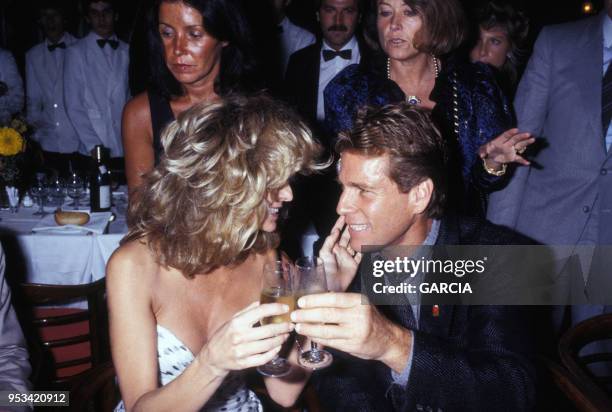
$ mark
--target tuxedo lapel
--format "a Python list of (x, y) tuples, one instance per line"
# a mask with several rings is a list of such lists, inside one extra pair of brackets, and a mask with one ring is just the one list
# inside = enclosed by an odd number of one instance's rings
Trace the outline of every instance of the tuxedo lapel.
[(305, 68), (304, 85), (304, 96), (306, 96), (305, 108), (308, 110), (308, 114), (312, 119), (316, 119), (317, 113), (318, 90), (320, 67), (320, 54), (322, 45), (320, 41), (315, 45), (317, 46), (311, 48), (309, 55), (307, 59), (308, 63)]

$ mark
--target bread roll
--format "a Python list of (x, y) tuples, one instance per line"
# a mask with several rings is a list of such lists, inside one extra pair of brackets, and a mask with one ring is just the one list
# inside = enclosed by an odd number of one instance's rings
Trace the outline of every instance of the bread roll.
[(90, 218), (89, 214), (85, 212), (60, 211), (59, 211), (56, 211), (54, 216), (55, 220), (58, 225), (65, 225), (69, 224), (76, 225), (83, 225), (89, 222)]

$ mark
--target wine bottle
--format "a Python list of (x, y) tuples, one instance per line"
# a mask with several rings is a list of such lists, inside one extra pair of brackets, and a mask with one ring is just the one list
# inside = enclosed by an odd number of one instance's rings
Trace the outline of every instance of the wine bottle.
[(90, 175), (90, 208), (91, 212), (99, 212), (110, 211), (111, 207), (111, 184), (110, 171), (105, 161), (104, 148), (102, 145), (96, 145), (92, 152), (93, 158), (92, 169)]

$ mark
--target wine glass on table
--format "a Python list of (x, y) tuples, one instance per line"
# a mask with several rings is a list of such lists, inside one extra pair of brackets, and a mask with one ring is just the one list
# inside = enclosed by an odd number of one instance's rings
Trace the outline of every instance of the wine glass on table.
[[(295, 282), (296, 284), (295, 290), (296, 302), (301, 296), (313, 294), (324, 293), (328, 291), (326, 276), (323, 261), (319, 258), (303, 257), (296, 260), (295, 264), (296, 276)], [(300, 354), (298, 361), (301, 365), (312, 369), (319, 369), (327, 367), (332, 363), (333, 357), (328, 351), (319, 348), (317, 343), (311, 341), (311, 349)]]
[[(262, 287), (260, 301), (262, 304), (269, 303), (279, 303), (288, 305), (290, 309), (288, 313), (267, 317), (262, 319), (260, 324), (265, 325), (275, 323), (279, 323), (290, 322), (290, 314), (295, 308), (295, 298), (293, 288), (293, 284), (288, 264), (279, 260), (277, 261), (269, 262), (264, 265), (262, 280)], [(285, 359), (277, 355), (274, 359), (265, 364), (258, 367), (257, 370), (260, 374), (270, 377), (281, 377), (287, 375), (291, 369), (290, 363)]]
[(52, 200), (55, 207), (59, 209), (63, 205), (66, 193), (64, 184), (62, 180), (59, 176), (55, 176), (51, 181), (49, 187), (49, 191), (50, 191), (49, 195)]
[(73, 209), (75, 210), (79, 209), (79, 199), (83, 196), (84, 188), (84, 182), (77, 172), (73, 172), (69, 177), (66, 183), (66, 188), (67, 194), (73, 201)]
[(49, 194), (49, 189), (46, 182), (46, 176), (42, 173), (37, 173), (35, 181), (33, 186), (31, 187), (30, 192), (31, 196), (35, 198), (38, 202), (39, 207), (37, 211), (32, 215), (44, 217), (48, 214), (44, 210), (45, 202)]

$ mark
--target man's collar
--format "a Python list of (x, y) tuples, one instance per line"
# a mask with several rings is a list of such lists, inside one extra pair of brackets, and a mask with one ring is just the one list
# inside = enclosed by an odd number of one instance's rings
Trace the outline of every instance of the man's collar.
[(437, 219), (433, 219), (432, 222), (431, 227), (428, 234), (422, 244), (425, 246), (431, 246), (436, 244), (440, 230), (440, 227), (441, 221)]
[(608, 14), (604, 12), (603, 15), (603, 37), (604, 47), (608, 48), (612, 48), (612, 19)]
[(118, 37), (117, 39), (116, 33), (114, 33), (110, 36), (107, 38), (105, 38), (101, 36), (94, 32), (92, 32), (96, 41), (100, 39), (105, 40), (114, 40), (118, 41)]
[(278, 24), (278, 26), (283, 28), (283, 29), (285, 32), (288, 28), (290, 24), (290, 22), (287, 16), (285, 16), (282, 21)]
[(63, 42), (65, 43), (67, 39), (66, 38), (66, 33), (64, 32), (61, 37), (57, 42), (53, 43), (50, 42), (48, 38), (45, 38), (45, 45), (48, 46), (55, 44), (58, 44)]
[[(340, 50), (354, 50), (358, 47), (358, 43), (355, 35), (354, 34), (351, 38)], [(320, 50), (335, 50), (326, 43), (325, 39), (323, 39), (322, 44), (322, 49)]]

